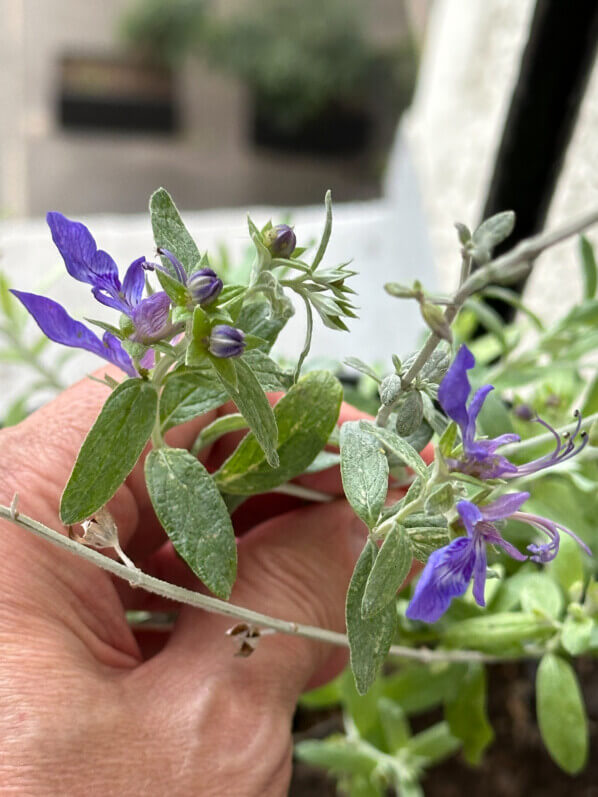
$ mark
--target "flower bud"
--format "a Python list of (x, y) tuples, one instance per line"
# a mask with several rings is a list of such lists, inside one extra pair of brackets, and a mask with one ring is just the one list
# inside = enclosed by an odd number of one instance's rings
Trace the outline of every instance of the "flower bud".
[(296, 236), (292, 228), (285, 224), (281, 224), (274, 227), (265, 233), (265, 242), (272, 255), (276, 257), (287, 258), (291, 256), (296, 246)]
[(397, 407), (396, 431), (402, 437), (406, 437), (414, 433), (421, 425), (423, 418), (423, 400), (421, 394), (416, 390), (412, 390), (403, 394), (399, 400)]
[(227, 325), (217, 325), (212, 328), (208, 344), (208, 350), (214, 356), (220, 358), (238, 357), (242, 354), (245, 348), (245, 334), (240, 330)]
[(208, 268), (203, 268), (190, 275), (187, 281), (187, 286), (193, 303), (202, 306), (212, 303), (219, 295), (223, 287), (223, 283), (212, 269)]
[(396, 373), (389, 375), (383, 379), (380, 385), (379, 390), (380, 399), (383, 405), (388, 406), (393, 404), (393, 403), (398, 397), (401, 391), (401, 378)]

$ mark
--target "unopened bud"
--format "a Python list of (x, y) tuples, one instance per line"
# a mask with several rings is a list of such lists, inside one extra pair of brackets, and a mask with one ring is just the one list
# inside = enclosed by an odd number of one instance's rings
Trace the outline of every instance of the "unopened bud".
[(274, 227), (267, 231), (264, 235), (264, 242), (274, 257), (287, 258), (291, 256), (296, 247), (296, 236), (293, 230), (289, 225), (282, 224)]
[(424, 301), (420, 303), (420, 308), (421, 314), (425, 322), (432, 332), (440, 338), (452, 343), (452, 334), (450, 326), (447, 321), (444, 314), (441, 309), (437, 306)]
[(397, 406), (396, 432), (402, 437), (406, 437), (414, 433), (421, 425), (423, 418), (423, 400), (421, 394), (416, 390), (411, 390), (400, 396)]
[(223, 283), (212, 269), (208, 268), (204, 268), (195, 272), (188, 277), (187, 286), (193, 303), (202, 306), (212, 303), (219, 295), (223, 288)]
[(214, 357), (223, 358), (237, 357), (242, 354), (245, 348), (245, 335), (243, 331), (227, 325), (217, 325), (212, 328), (208, 343), (208, 350)]

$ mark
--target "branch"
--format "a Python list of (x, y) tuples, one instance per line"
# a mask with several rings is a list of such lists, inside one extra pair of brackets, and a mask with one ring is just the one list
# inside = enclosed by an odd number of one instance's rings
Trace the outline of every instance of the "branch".
[[(16, 511), (15, 501), (12, 507), (0, 506), (0, 517), (10, 521), (70, 553), (77, 555), (135, 586), (168, 599), (213, 613), (217, 613), (261, 627), (272, 629), (277, 632), (312, 639), (343, 647), (349, 647), (347, 636), (338, 632), (272, 617), (190, 590), (169, 583), (146, 574), (136, 568), (128, 567), (107, 557), (98, 551), (85, 546), (48, 527)], [(489, 663), (512, 659), (512, 657), (491, 656), (475, 651), (464, 650), (446, 651), (395, 645), (390, 648), (389, 655), (424, 663), (439, 662), (469, 662), (473, 661)], [(539, 656), (530, 654), (534, 659)]]
[[(458, 289), (450, 305), (446, 308), (444, 316), (448, 324), (452, 323), (461, 307), (468, 297), (495, 281), (515, 280), (522, 275), (522, 271), (526, 270), (531, 261), (535, 260), (542, 252), (593, 225), (598, 223), (598, 208), (568, 223), (555, 230), (539, 234), (521, 242), (509, 252), (495, 259), (469, 276)], [(402, 379), (402, 389), (407, 388), (414, 380), (442, 339), (433, 333), (428, 338), (411, 367)], [(382, 406), (379, 411), (376, 420), (377, 426), (385, 426), (394, 406)], [(466, 273), (466, 267), (462, 264), (462, 278)]]

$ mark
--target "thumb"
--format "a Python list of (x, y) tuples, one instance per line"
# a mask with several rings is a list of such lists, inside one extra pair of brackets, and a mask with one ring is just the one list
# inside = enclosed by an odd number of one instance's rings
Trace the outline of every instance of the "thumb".
[[(239, 574), (231, 600), (235, 604), (283, 619), (342, 632), (345, 628), (344, 609), (345, 597), (353, 569), (366, 538), (365, 526), (355, 517), (347, 503), (339, 501), (330, 504), (302, 508), (264, 522), (239, 541)], [(214, 674), (232, 684), (241, 684), (245, 693), (257, 694), (262, 705), (266, 702), (270, 710), (291, 716), (298, 696), (307, 685), (333, 677), (346, 663), (346, 650), (309, 639), (283, 634), (264, 635), (249, 658), (234, 657), (235, 648), (224, 632), (235, 623), (231, 619), (187, 607), (182, 612), (168, 645), (154, 662), (166, 675), (159, 680), (163, 688), (169, 681), (176, 692), (167, 696), (167, 700), (190, 700), (203, 676), (213, 678)]]

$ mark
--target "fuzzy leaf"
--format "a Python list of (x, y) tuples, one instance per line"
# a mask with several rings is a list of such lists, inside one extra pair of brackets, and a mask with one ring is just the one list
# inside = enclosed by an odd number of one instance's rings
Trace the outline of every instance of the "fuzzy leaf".
[(340, 435), (341, 471), (344, 493), (355, 512), (371, 530), (376, 524), (387, 494), (389, 469), (386, 454), (377, 440), (369, 433), (368, 428), (363, 429), (358, 421), (343, 423)]
[(150, 436), (156, 417), (158, 395), (153, 385), (140, 379), (128, 379), (119, 385), (110, 395), (84, 441), (61, 499), (60, 512), (62, 522), (66, 525), (79, 523), (90, 516), (109, 501), (134, 467)]
[(360, 556), (352, 576), (346, 599), (346, 621), (350, 650), (351, 667), (353, 672), (358, 693), (364, 695), (377, 677), (392, 642), (396, 624), (396, 610), (393, 602), (389, 604), (373, 618), (366, 619), (362, 617), (361, 607), (368, 578), (373, 568), (377, 552), (375, 544), (368, 540)]
[(237, 559), (235, 535), (227, 508), (211, 477), (201, 463), (186, 450), (180, 449), (161, 448), (152, 450), (146, 459), (145, 472), (148, 491), (156, 514), (176, 550), (193, 571), (214, 594), (224, 599), (229, 597), (235, 580)]
[(338, 418), (342, 397), (342, 387), (333, 375), (325, 371), (312, 371), (299, 380), (274, 407), (274, 415), (278, 428), (278, 445), (277, 450), (280, 462), (277, 468), (270, 468), (265, 460), (264, 454), (252, 433), (248, 434), (215, 475), (217, 485), (223, 492), (244, 495), (263, 493), (288, 481), (303, 472), (325, 446)]
[[(162, 247), (172, 252), (182, 264), (189, 275), (198, 264), (201, 258), (200, 253), (192, 237), (186, 228), (176, 207), (170, 195), (164, 188), (159, 188), (150, 198), (150, 214), (155, 243), (158, 248)], [(170, 272), (173, 268), (169, 260), (163, 256), (162, 261), (165, 266)]]
[(365, 430), (375, 437), (377, 437), (386, 449), (414, 471), (418, 475), (427, 479), (427, 465), (412, 445), (403, 438), (388, 429), (376, 426), (370, 422), (366, 421), (359, 421), (361, 428)]
[(228, 395), (216, 377), (212, 372), (198, 369), (179, 369), (167, 377), (160, 399), (160, 405), (159, 412), (162, 432), (167, 430), (223, 405), (228, 399)]
[(484, 751), (494, 738), (494, 733), (487, 716), (486, 699), (486, 673), (484, 667), (477, 663), (469, 664), (468, 671), (460, 681), (456, 695), (445, 704), (445, 716), (452, 734), (463, 742), (463, 750), (464, 756), (468, 763), (475, 765), (479, 764)]
[(377, 555), (372, 569), (367, 580), (361, 609), (363, 617), (371, 617), (377, 614), (395, 599), (398, 590), (404, 582), (410, 570), (413, 558), (408, 536), (402, 526), (396, 523), (387, 535)]

